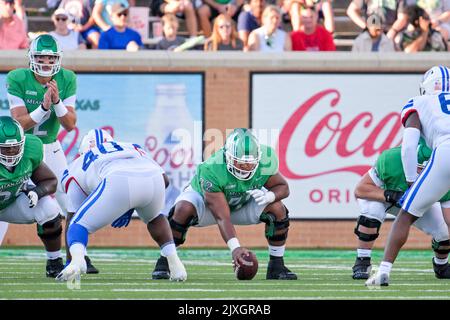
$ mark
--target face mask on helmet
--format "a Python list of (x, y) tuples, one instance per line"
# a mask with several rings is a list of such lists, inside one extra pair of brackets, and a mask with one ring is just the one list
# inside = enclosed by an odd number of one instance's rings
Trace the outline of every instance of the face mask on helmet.
[(250, 180), (256, 172), (261, 157), (259, 144), (255, 136), (251, 132), (246, 129), (236, 129), (227, 139), (225, 145), (225, 158), (228, 171), (239, 180)]
[(450, 72), (448, 68), (443, 66), (435, 66), (428, 70), (424, 75), (422, 80), (420, 84), (420, 95), (431, 95), (439, 93), (443, 91), (446, 92), (450, 91), (450, 81), (449, 76)]
[(84, 136), (80, 144), (79, 149), (79, 154), (82, 155), (86, 153), (100, 144), (110, 141), (114, 141), (114, 140), (110, 134), (105, 130), (101, 129), (92, 129)]
[(16, 166), (20, 161), (23, 155), (24, 149), (25, 138), (23, 130), (19, 123), (15, 120), (9, 117), (0, 117), (0, 163), (5, 166), (12, 167)]
[(40, 76), (46, 77), (50, 77), (54, 75), (60, 71), (61, 65), (62, 53), (56, 40), (52, 36), (48, 35), (41, 35), (32, 41), (28, 54), (30, 63), (30, 69), (36, 74)]

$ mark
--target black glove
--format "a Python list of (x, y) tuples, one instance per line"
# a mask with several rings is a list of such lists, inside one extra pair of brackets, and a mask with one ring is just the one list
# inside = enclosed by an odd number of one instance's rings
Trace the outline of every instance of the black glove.
[(398, 206), (399, 202), (402, 197), (404, 193), (405, 192), (399, 191), (389, 190), (385, 190), (384, 193), (385, 198), (386, 202), (391, 203), (397, 206)]

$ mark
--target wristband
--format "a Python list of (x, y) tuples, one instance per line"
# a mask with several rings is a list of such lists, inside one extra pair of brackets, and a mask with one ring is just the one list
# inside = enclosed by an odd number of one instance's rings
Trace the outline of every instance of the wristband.
[(62, 117), (68, 113), (68, 111), (66, 107), (63, 102), (59, 99), (58, 103), (53, 106), (54, 108), (55, 113), (57, 117)]
[(240, 247), (240, 244), (237, 238), (235, 237), (232, 238), (227, 241), (227, 245), (229, 248), (232, 253), (236, 248)]
[(42, 104), (32, 112), (29, 115), (31, 118), (35, 123), (40, 123), (49, 111), (47, 110), (46, 112)]

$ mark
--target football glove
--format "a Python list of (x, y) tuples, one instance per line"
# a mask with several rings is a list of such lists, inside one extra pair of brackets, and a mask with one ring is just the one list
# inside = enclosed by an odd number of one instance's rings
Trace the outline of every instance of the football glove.
[(265, 190), (257, 189), (253, 189), (255, 190), (250, 190), (246, 192), (251, 195), (255, 200), (258, 205), (265, 205), (271, 203), (275, 201), (275, 195), (273, 192)]
[(386, 202), (390, 203), (398, 207), (401, 207), (401, 200), (404, 194), (404, 192), (400, 191), (389, 190), (385, 190), (384, 193), (385, 198)]
[(37, 193), (34, 190), (30, 190), (25, 192), (29, 200), (29, 208), (33, 208), (37, 205), (39, 198)]
[(112, 222), (111, 226), (115, 228), (127, 227), (131, 219), (132, 215), (134, 211), (134, 208), (132, 208), (125, 213), (114, 221), (115, 222)]

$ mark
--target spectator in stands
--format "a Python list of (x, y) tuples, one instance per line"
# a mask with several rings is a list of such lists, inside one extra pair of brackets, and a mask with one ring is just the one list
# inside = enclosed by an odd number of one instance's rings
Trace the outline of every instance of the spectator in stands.
[(213, 29), (211, 37), (207, 39), (204, 45), (204, 51), (216, 51), (231, 50), (242, 51), (244, 47), (242, 42), (239, 38), (235, 27), (234, 22), (230, 16), (224, 14), (220, 14), (215, 20), (213, 25)]
[(24, 23), (18, 16), (14, 14), (14, 0), (0, 0), (0, 49), (5, 50), (23, 49), (28, 48), (29, 44)]
[(283, 10), (289, 14), (290, 19), (293, 31), (299, 31), (301, 22), (301, 17), (300, 13), (302, 7), (314, 7), (318, 15), (318, 21), (322, 23), (327, 31), (333, 34), (335, 30), (334, 15), (332, 5), (332, 0), (283, 0)]
[(167, 50), (171, 51), (177, 47), (185, 42), (185, 38), (181, 37), (177, 35), (179, 26), (178, 19), (174, 14), (168, 13), (163, 16), (162, 19), (163, 29), (163, 33), (164, 37), (158, 42), (155, 49), (158, 50)]
[(291, 40), (287, 33), (279, 28), (281, 21), (281, 12), (278, 6), (269, 5), (263, 10), (262, 22), (262, 26), (259, 28), (252, 31), (249, 36), (248, 43), (248, 47), (249, 51), (274, 52), (290, 51), (292, 49)]
[(321, 25), (318, 24), (317, 19), (317, 13), (315, 7), (301, 8), (300, 19), (301, 22), (299, 31), (294, 31), (291, 33), (292, 49), (294, 51), (335, 51), (336, 49), (332, 35)]
[(244, 3), (244, 0), (202, 0), (197, 2), (202, 3), (197, 7), (197, 11), (199, 19), (199, 23), (205, 37), (209, 37), (211, 34), (211, 22), (209, 22), (220, 14), (227, 14), (232, 17), (235, 18)]
[(238, 34), (243, 43), (245, 48), (247, 47), (248, 39), (249, 34), (254, 30), (262, 26), (261, 25), (262, 13), (266, 5), (266, 0), (249, 0), (249, 10), (242, 10), (238, 17)]
[[(415, 0), (405, 0), (408, 6), (416, 5), (424, 9), (430, 18), (433, 29), (441, 33), (445, 40), (450, 40), (450, 0), (431, 1)], [(403, 27), (407, 25), (407, 16), (405, 13), (402, 17)]]
[(25, 29), (27, 32), (28, 28), (28, 24), (27, 17), (26, 13), (25, 8), (23, 5), (23, 1), (21, 0), (15, 0), (14, 5), (15, 11), (15, 15), (23, 21), (25, 26)]
[(193, 3), (189, 0), (152, 0), (151, 5), (151, 12), (153, 16), (162, 16), (168, 13), (174, 14), (185, 18), (186, 22), (186, 27), (188, 32), (191, 37), (197, 36), (198, 28), (196, 13)]
[(129, 13), (128, 7), (120, 3), (115, 3), (111, 8), (111, 14), (110, 18), (113, 23), (113, 27), (106, 31), (102, 32), (100, 37), (99, 44), (99, 49), (120, 49), (130, 51), (136, 51), (140, 49), (143, 45), (140, 34), (134, 30), (127, 27), (127, 20)]
[(93, 16), (92, 18), (93, 1), (89, 0), (63, 0), (58, 7), (66, 10), (69, 15), (70, 21), (69, 28), (73, 29), (79, 32), (85, 41), (89, 44), (92, 49), (98, 48), (98, 44), (101, 30), (95, 23)]
[(354, 23), (362, 29), (366, 29), (367, 25), (366, 22), (369, 17), (374, 14), (380, 16), (383, 22), (383, 31), (387, 33), (387, 35), (390, 39), (394, 39), (394, 38), (402, 28), (402, 24), (400, 12), (402, 12), (404, 5), (404, 0), (393, 0), (389, 1), (371, 0), (352, 0), (347, 9), (347, 14)]
[(69, 14), (64, 9), (60, 8), (54, 12), (52, 16), (52, 20), (55, 26), (55, 30), (50, 33), (58, 42), (62, 51), (64, 52), (79, 49), (86, 49), (86, 45), (83, 38), (78, 31), (73, 30), (68, 28), (69, 22)]
[(433, 29), (429, 15), (423, 9), (418, 6), (409, 6), (406, 11), (408, 18), (408, 24), (405, 30), (400, 33), (396, 38), (396, 43), (399, 49), (407, 53), (425, 51), (447, 51), (447, 44), (439, 31)]
[(382, 20), (380, 16), (374, 14), (368, 19), (367, 24), (367, 28), (354, 40), (352, 50), (354, 52), (394, 52), (395, 50), (394, 44), (392, 40), (387, 37), (383, 32), (382, 25)]
[(92, 10), (92, 16), (96, 24), (102, 31), (106, 31), (113, 26), (113, 22), (111, 18), (111, 11), (114, 4), (118, 3), (127, 8), (131, 5), (131, 6), (135, 6), (135, 0), (129, 0), (131, 1), (123, 0), (95, 0), (95, 4)]

